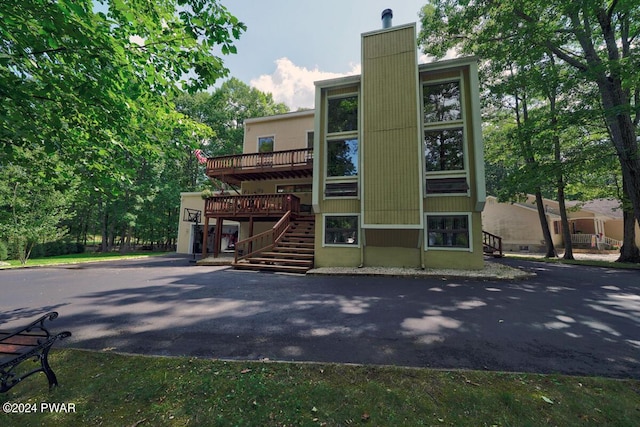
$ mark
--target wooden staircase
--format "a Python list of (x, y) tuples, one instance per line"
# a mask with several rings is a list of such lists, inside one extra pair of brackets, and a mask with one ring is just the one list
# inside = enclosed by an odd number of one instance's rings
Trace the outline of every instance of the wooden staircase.
[(299, 217), (291, 221), (287, 229), (279, 240), (275, 242), (273, 248), (258, 252), (247, 258), (232, 264), (234, 268), (248, 270), (263, 270), (280, 272), (299, 273), (304, 274), (313, 267), (314, 257), (314, 246), (315, 222), (313, 217)]
[(500, 258), (504, 256), (502, 246), (502, 238), (498, 236), (492, 234), (483, 230), (483, 252), (488, 255), (492, 256), (495, 258)]

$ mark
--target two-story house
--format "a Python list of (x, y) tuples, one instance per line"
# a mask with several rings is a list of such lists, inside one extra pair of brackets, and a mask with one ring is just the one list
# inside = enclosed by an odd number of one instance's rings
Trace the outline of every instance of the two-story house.
[(246, 121), (244, 154), (207, 159), (207, 174), (241, 189), (241, 196), (214, 196), (206, 201), (205, 219), (215, 218), (219, 222), (229, 219), (240, 221), (240, 240), (236, 246), (235, 267), (297, 271), (305, 271), (313, 266), (381, 266), (476, 269), (483, 268), (483, 243), (481, 215), (486, 199), (477, 64), (476, 58), (463, 58), (419, 65), (415, 24), (385, 27), (362, 35), (362, 75), (316, 82), (315, 110)]

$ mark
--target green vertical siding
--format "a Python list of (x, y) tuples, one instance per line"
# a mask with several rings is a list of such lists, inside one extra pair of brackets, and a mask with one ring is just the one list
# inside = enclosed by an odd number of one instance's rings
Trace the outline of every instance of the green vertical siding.
[(416, 226), (421, 224), (421, 211), (422, 195), (420, 190), (421, 164), (419, 153), (420, 142), (418, 135), (417, 92), (415, 26), (406, 26), (391, 30), (363, 35), (362, 122), (361, 154), (362, 158), (362, 200), (364, 225)]

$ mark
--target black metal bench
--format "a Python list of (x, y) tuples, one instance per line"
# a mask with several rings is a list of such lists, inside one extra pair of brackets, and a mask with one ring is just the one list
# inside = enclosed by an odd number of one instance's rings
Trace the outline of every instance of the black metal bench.
[[(57, 379), (48, 362), (48, 354), (53, 344), (58, 340), (71, 336), (70, 332), (66, 331), (55, 334), (51, 334), (45, 325), (45, 321), (51, 321), (58, 317), (58, 312), (51, 312), (42, 316), (28, 325), (13, 331), (6, 331), (0, 330), (0, 393), (6, 392), (24, 379), (38, 372), (44, 372), (49, 382), (49, 388), (58, 385)], [(32, 358), (34, 362), (39, 362), (40, 366), (25, 373), (17, 373), (16, 369), (21, 362)]]

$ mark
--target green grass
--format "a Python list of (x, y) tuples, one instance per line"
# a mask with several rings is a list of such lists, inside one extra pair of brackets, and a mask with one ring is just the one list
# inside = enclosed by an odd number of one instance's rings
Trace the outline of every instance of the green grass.
[[(88, 252), (80, 254), (72, 254), (43, 258), (29, 259), (25, 265), (29, 267), (34, 266), (59, 265), (103, 261), (115, 260), (131, 258), (139, 258), (162, 255), (166, 254), (166, 252), (150, 252), (133, 252), (125, 254), (122, 254), (118, 252)], [(19, 260), (8, 260), (9, 266), (0, 266), (0, 268), (10, 268), (23, 267)]]
[[(237, 362), (196, 359), (131, 356), (74, 350), (58, 350), (51, 353), (50, 360), (61, 385), (49, 392), (43, 373), (30, 377), (7, 393), (0, 396), (0, 403), (10, 402), (35, 404), (39, 412), (27, 414), (0, 413), (0, 425), (14, 426), (262, 426), (500, 426), (637, 426), (640, 419), (640, 381), (514, 373), (500, 373), (469, 371), (438, 371), (423, 369), (325, 364), (298, 364), (267, 362)], [(75, 404), (75, 413), (42, 413), (40, 409), (41, 402)]]
[(549, 263), (566, 264), (573, 265), (590, 266), (619, 269), (640, 269), (640, 264), (613, 262), (598, 260), (565, 260), (561, 258), (549, 258), (530, 256), (513, 255), (505, 254), (505, 257), (522, 260)]

